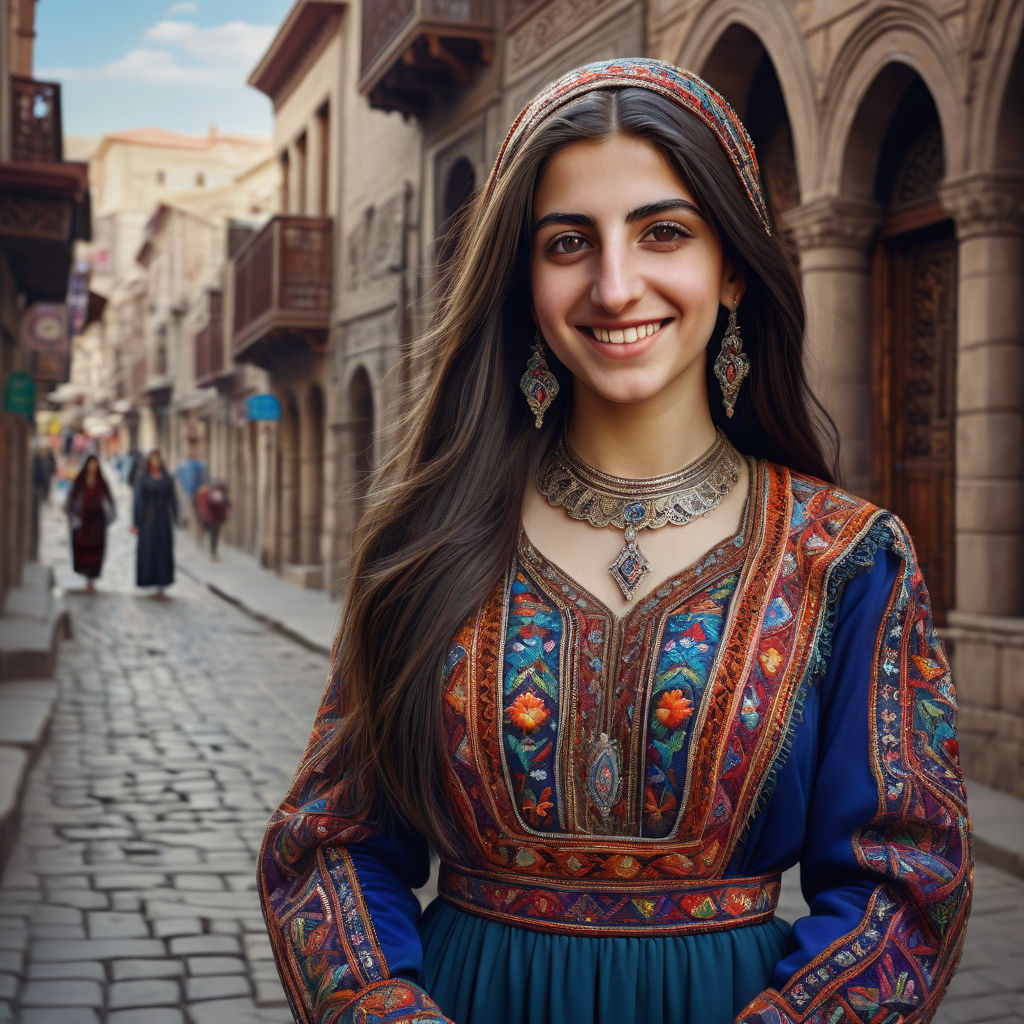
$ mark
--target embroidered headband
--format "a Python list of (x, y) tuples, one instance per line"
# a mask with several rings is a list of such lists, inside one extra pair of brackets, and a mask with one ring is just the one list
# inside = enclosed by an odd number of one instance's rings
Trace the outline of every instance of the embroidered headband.
[(507, 152), (517, 146), (553, 113), (580, 96), (597, 89), (624, 87), (645, 88), (670, 98), (711, 128), (730, 160), (748, 197), (769, 235), (771, 227), (752, 141), (732, 107), (721, 95), (698, 76), (664, 61), (647, 58), (630, 58), (590, 63), (567, 73), (544, 89), (529, 103), (512, 124), (492, 170), (487, 186), (488, 196), (500, 175)]

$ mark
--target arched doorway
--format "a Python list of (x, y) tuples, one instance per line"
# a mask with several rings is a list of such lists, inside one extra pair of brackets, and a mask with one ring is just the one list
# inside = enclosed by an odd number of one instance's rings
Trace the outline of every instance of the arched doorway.
[(458, 243), (459, 214), (472, 195), (476, 187), (476, 173), (472, 163), (465, 156), (461, 156), (453, 163), (446, 176), (442, 194), (441, 211), (441, 219), (438, 230), (438, 265), (443, 265), (453, 256)]
[(279, 467), (279, 523), (278, 558), (280, 563), (297, 563), (299, 559), (300, 459), (299, 415), (294, 394), (287, 392), (282, 403), (282, 416), (280, 424)]
[(724, 96), (738, 113), (754, 142), (766, 197), (773, 220), (777, 224), (783, 212), (800, 204), (800, 191), (790, 119), (776, 69), (761, 40), (747, 27), (735, 24), (725, 30), (711, 52), (701, 72), (702, 76)]
[(323, 495), (324, 403), (322, 389), (314, 384), (309, 390), (307, 402), (302, 411), (301, 476), (301, 506), (302, 512), (299, 544), (301, 562), (307, 566), (318, 565), (321, 559), (321, 538)]
[(352, 538), (353, 548), (359, 536), (359, 526), (365, 509), (370, 477), (374, 462), (374, 403), (370, 379), (365, 367), (359, 366), (353, 375), (349, 387), (350, 428), (349, 432), (351, 460), (348, 478), (351, 482), (353, 532)]
[(849, 142), (851, 158), (846, 162), (844, 188), (876, 202), (883, 214), (872, 257), (873, 357), (873, 496), (877, 502), (895, 511), (909, 526), (931, 594), (935, 619), (941, 625), (954, 602), (954, 476), (957, 321), (957, 247), (953, 222), (940, 204), (939, 187), (945, 176), (943, 133), (933, 98), (922, 79), (906, 65), (892, 63), (881, 72), (866, 93)]

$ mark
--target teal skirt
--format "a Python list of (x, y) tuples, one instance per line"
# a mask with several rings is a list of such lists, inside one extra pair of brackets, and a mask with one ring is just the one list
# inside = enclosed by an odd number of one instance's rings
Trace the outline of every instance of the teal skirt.
[(596, 938), (545, 933), (492, 922), (436, 900), (426, 909), (420, 927), (424, 951), (423, 985), (445, 1014), (459, 1024), (729, 1024), (751, 999), (768, 986), (772, 968), (792, 948), (790, 925), (778, 920), (728, 930), (670, 937)]

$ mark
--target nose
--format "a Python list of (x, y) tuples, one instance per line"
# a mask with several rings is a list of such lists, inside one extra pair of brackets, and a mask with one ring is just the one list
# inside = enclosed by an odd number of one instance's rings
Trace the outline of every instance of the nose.
[(602, 249), (596, 275), (591, 288), (591, 302), (613, 313), (620, 312), (643, 296), (644, 285), (636, 261), (628, 246), (621, 244), (608, 244)]

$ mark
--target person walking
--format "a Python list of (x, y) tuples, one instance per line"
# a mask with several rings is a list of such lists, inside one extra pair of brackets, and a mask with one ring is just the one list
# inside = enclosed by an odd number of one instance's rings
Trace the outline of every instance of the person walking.
[(165, 598), (164, 589), (174, 581), (173, 527), (178, 521), (178, 507), (174, 483), (165, 466), (159, 450), (154, 449), (149, 453), (144, 468), (138, 473), (133, 495), (133, 521), (131, 532), (138, 535), (136, 562), (136, 582), (138, 587), (156, 587), (154, 598)]
[(215, 479), (201, 485), (196, 494), (196, 510), (204, 535), (209, 536), (210, 544), (211, 561), (219, 561), (218, 544), (220, 530), (226, 520), (230, 504), (226, 486), (220, 479)]
[(106, 529), (116, 516), (114, 500), (95, 455), (89, 455), (72, 483), (64, 508), (69, 521), (73, 570), (86, 578), (86, 592), (95, 593), (95, 581), (101, 573), (105, 552)]
[(190, 508), (189, 515), (193, 518), (197, 542), (202, 543), (203, 525), (198, 512), (197, 498), (198, 490), (206, 481), (206, 464), (194, 454), (194, 441), (190, 446), (190, 455), (179, 464), (176, 473), (177, 479), (184, 493), (187, 497)]

